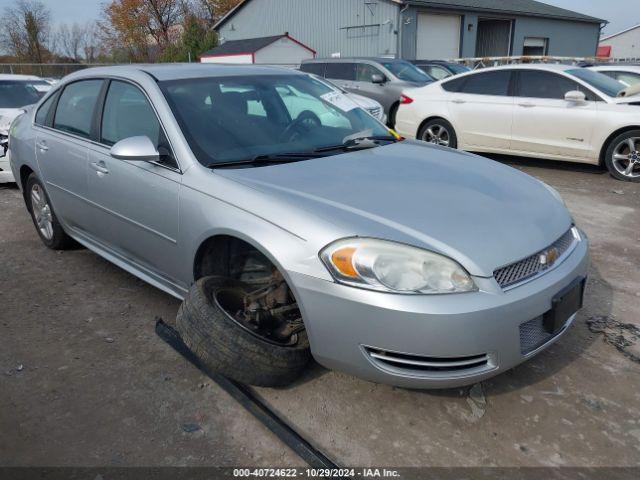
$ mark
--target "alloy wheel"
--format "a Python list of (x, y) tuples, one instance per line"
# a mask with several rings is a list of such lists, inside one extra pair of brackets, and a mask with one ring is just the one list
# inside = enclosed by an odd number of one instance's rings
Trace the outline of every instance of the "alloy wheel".
[(638, 149), (640, 138), (636, 137), (632, 137), (622, 141), (615, 148), (613, 153), (612, 162), (615, 169), (622, 175), (629, 178), (635, 178), (640, 177), (640, 152)]
[(37, 183), (32, 186), (30, 194), (32, 210), (36, 224), (43, 237), (47, 240), (51, 240), (53, 237), (53, 215), (45, 194), (41, 186)]
[(423, 133), (422, 140), (430, 143), (448, 147), (450, 143), (450, 136), (449, 132), (446, 127), (438, 124), (434, 124), (427, 128)]

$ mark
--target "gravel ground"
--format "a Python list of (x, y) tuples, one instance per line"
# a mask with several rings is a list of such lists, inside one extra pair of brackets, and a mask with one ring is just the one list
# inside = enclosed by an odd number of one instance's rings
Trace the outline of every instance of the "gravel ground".
[[(0, 184), (0, 466), (214, 466), (303, 465), (302, 461), (221, 389), (171, 350), (154, 334), (154, 318), (173, 319), (179, 306), (175, 299), (147, 285), (83, 248), (62, 253), (50, 251), (40, 243), (17, 188)], [(313, 365), (303, 379), (288, 389), (258, 389), (260, 395), (327, 454), (343, 465), (436, 466), (640, 466), (640, 370), (638, 344), (640, 314), (640, 184), (617, 182), (596, 168), (527, 161), (513, 164), (557, 188), (592, 243), (592, 265), (586, 304), (570, 331), (555, 345), (531, 361), (474, 388), (427, 392), (406, 390), (377, 385)]]

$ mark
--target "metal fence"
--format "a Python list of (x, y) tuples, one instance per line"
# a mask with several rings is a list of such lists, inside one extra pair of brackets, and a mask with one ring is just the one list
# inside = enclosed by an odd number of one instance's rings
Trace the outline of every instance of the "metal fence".
[(48, 63), (44, 64), (40, 63), (0, 63), (0, 73), (7, 74), (14, 74), (35, 75), (44, 78), (50, 78), (59, 79), (70, 73), (80, 70), (96, 66), (105, 66), (113, 64), (98, 63), (90, 64), (68, 63)]
[(489, 57), (463, 58), (451, 59), (450, 61), (463, 64), (473, 69), (512, 64), (535, 63), (541, 63), (582, 65), (586, 64), (595, 65), (603, 65), (613, 63), (640, 63), (640, 58), (614, 58), (586, 57), (548, 56), (504, 56), (500, 57)]

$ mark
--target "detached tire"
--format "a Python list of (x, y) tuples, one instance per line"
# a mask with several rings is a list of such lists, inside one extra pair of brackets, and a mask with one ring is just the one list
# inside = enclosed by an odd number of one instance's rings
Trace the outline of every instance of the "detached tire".
[(241, 288), (245, 285), (238, 281), (222, 277), (206, 277), (197, 281), (191, 288), (179, 309), (176, 321), (176, 327), (184, 342), (208, 368), (224, 376), (245, 384), (268, 387), (284, 386), (290, 384), (302, 374), (311, 358), (308, 339), (305, 331), (298, 333), (298, 342), (294, 345), (288, 346), (280, 345), (262, 338), (246, 329), (221, 308), (215, 298), (216, 293), (222, 289)]

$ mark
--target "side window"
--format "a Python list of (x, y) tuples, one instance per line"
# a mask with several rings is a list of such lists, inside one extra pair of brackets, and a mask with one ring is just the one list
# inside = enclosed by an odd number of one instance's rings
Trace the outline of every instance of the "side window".
[(511, 74), (511, 70), (500, 70), (498, 71), (484, 72), (464, 77), (466, 81), (462, 86), (460, 91), (461, 93), (485, 95), (500, 96), (508, 96), (509, 92), (509, 85)]
[(161, 128), (155, 113), (146, 97), (138, 87), (122, 81), (111, 81), (104, 105), (101, 129), (101, 143), (112, 145), (123, 139), (136, 136), (147, 136), (157, 148), (161, 156), (160, 162), (172, 167), (177, 168), (167, 140)]
[(66, 86), (59, 99), (54, 119), (53, 128), (83, 137), (89, 138), (91, 133), (91, 126), (94, 109), (103, 83), (103, 80), (85, 80), (72, 83)]
[(330, 79), (343, 80), (355, 80), (356, 63), (328, 63), (326, 66), (325, 77)]
[(425, 66), (423, 69), (425, 70), (427, 74), (434, 78), (434, 79), (439, 80), (440, 80), (448, 77), (452, 75), (445, 69), (441, 67), (437, 66)]
[(616, 80), (622, 83), (626, 86), (631, 86), (640, 83), (640, 75), (636, 73), (628, 72), (616, 72)]
[(449, 80), (441, 84), (442, 88), (450, 92), (459, 92), (461, 87), (463, 86), (467, 79), (466, 75), (465, 77), (460, 77)]
[(39, 125), (46, 125), (47, 117), (49, 113), (54, 102), (54, 100), (57, 95), (53, 94), (43, 103), (37, 111), (35, 119), (35, 123)]
[(367, 82), (371, 83), (373, 75), (379, 75), (383, 77), (385, 76), (381, 71), (374, 67), (368, 64), (357, 64), (356, 77), (356, 81), (363, 82)]
[(320, 63), (307, 63), (301, 65), (300, 69), (302, 72), (314, 74), (320, 76), (324, 76), (324, 64)]
[(589, 92), (578, 84), (570, 79), (552, 72), (529, 70), (524, 70), (519, 72), (518, 91), (518, 96), (523, 97), (549, 99), (559, 99), (563, 100), (567, 92), (575, 90), (579, 90), (585, 93), (589, 99)]

